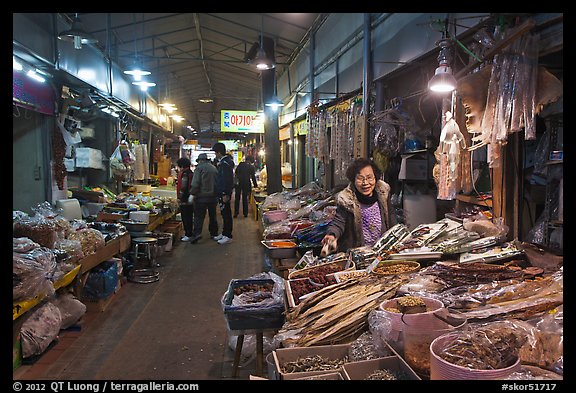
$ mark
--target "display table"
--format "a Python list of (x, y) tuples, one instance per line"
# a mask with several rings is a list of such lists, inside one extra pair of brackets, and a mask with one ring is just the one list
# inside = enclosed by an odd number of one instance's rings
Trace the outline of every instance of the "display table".
[(151, 232), (158, 228), (161, 225), (167, 221), (173, 218), (176, 214), (177, 213), (173, 211), (168, 213), (163, 214), (159, 214), (151, 218), (146, 228), (146, 231), (150, 231)]
[[(39, 295), (31, 299), (29, 299), (13, 303), (13, 320), (15, 320), (26, 312), (31, 309), (42, 301), (46, 297), (43, 295)], [(56, 291), (61, 288), (69, 285), (76, 277), (81, 269), (81, 265), (79, 265), (67, 273), (60, 279), (53, 284)]]
[(127, 232), (120, 236), (107, 242), (105, 246), (101, 248), (94, 253), (89, 255), (82, 259), (79, 263), (81, 267), (80, 272), (80, 276), (84, 275), (84, 274), (101, 263), (129, 249), (131, 245), (131, 239), (130, 234)]
[[(80, 260), (77, 266), (53, 284), (56, 290), (68, 286), (79, 276), (82, 284), (79, 288), (74, 289), (77, 295), (81, 292), (82, 287), (87, 277), (87, 273), (93, 268), (105, 261), (129, 249), (131, 244), (131, 239), (128, 232), (118, 237), (107, 242), (102, 248)], [(34, 298), (13, 303), (13, 320), (15, 320), (44, 300), (45, 295), (39, 295)]]

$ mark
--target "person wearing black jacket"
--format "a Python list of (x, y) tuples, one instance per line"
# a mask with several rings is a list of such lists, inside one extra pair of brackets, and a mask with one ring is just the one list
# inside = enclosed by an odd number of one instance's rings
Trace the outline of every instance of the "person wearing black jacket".
[(234, 218), (238, 217), (240, 205), (240, 199), (242, 199), (242, 208), (244, 217), (248, 217), (248, 199), (252, 189), (252, 185), (257, 188), (257, 182), (255, 174), (255, 168), (253, 164), (254, 160), (253, 156), (247, 155), (244, 161), (240, 163), (236, 168), (235, 175), (235, 195), (234, 214)]
[(212, 238), (220, 244), (226, 244), (232, 241), (233, 221), (230, 203), (234, 185), (234, 170), (235, 164), (232, 158), (229, 154), (226, 154), (226, 148), (224, 144), (220, 142), (214, 144), (212, 149), (216, 154), (218, 173), (216, 180), (216, 191), (222, 216), (223, 224), (222, 234)]
[(182, 157), (177, 160), (178, 173), (177, 184), (177, 197), (179, 204), (180, 212), (185, 234), (181, 239), (183, 241), (190, 241), (193, 235), (193, 224), (194, 208), (190, 192), (193, 176), (193, 172), (191, 169), (191, 160), (185, 157)]

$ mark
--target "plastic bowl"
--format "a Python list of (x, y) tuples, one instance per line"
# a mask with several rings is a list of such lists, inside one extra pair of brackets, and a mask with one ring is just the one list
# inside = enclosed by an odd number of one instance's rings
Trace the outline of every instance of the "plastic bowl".
[(405, 314), (388, 310), (388, 308), (394, 308), (397, 304), (397, 298), (388, 299), (382, 302), (379, 307), (379, 310), (385, 313), (390, 318), (392, 329), (398, 332), (402, 332), (407, 324), (413, 332), (421, 328), (426, 331), (432, 327), (439, 320), (433, 315), (438, 309), (444, 308), (444, 304), (440, 301), (436, 299), (425, 297), (421, 297), (427, 307), (427, 311), (425, 312), (413, 314)]
[(268, 211), (263, 213), (263, 220), (266, 224), (270, 224), (284, 220), (288, 218), (288, 212), (284, 210), (271, 210), (273, 211)]
[(493, 380), (505, 378), (514, 372), (519, 371), (521, 365), (519, 357), (514, 364), (508, 367), (499, 369), (487, 370), (472, 369), (450, 363), (440, 357), (438, 354), (444, 347), (456, 339), (459, 335), (451, 333), (440, 336), (433, 340), (430, 346), (430, 380)]

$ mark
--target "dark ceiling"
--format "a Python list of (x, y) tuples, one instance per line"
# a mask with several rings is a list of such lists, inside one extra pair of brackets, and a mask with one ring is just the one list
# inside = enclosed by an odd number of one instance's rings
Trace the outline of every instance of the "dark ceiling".
[[(158, 85), (149, 89), (150, 95), (160, 102), (167, 96), (177, 105), (177, 113), (186, 119), (180, 125), (190, 125), (201, 133), (220, 131), (220, 113), (221, 109), (240, 110), (256, 110), (261, 107), (261, 72), (247, 62), (250, 49), (259, 45), (261, 35), (273, 45), (276, 63), (276, 75), (278, 76), (303, 47), (312, 28), (318, 25), (327, 14), (303, 13), (73, 13), (60, 15), (69, 21), (76, 15), (81, 19), (85, 30), (99, 40), (96, 44), (106, 53), (110, 52), (122, 68), (133, 64), (136, 57), (153, 73), (146, 78)], [(201, 103), (200, 98), (212, 98), (212, 103)]]

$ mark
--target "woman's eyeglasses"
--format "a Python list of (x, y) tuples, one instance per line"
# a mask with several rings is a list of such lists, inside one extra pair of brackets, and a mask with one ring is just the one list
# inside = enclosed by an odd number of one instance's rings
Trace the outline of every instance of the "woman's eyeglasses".
[(365, 183), (363, 182), (369, 183), (369, 184), (374, 182), (375, 181), (375, 177), (373, 176), (365, 176), (367, 177), (357, 175), (355, 178), (355, 180), (360, 183)]

